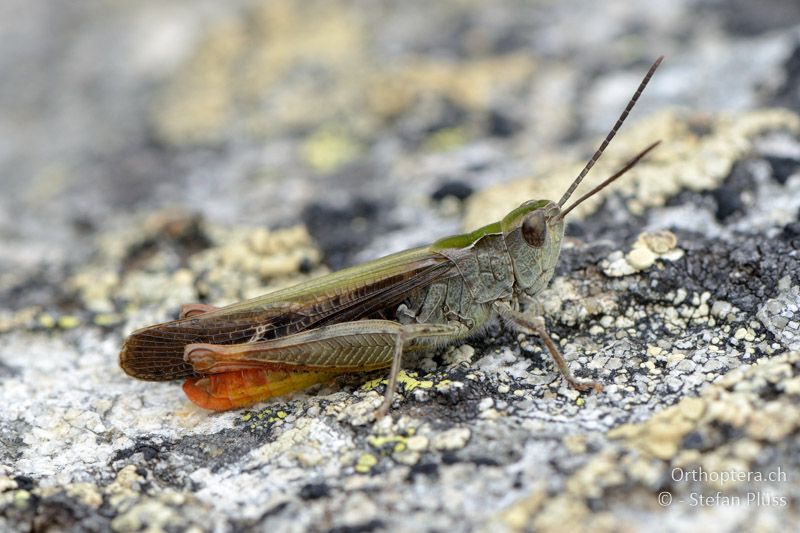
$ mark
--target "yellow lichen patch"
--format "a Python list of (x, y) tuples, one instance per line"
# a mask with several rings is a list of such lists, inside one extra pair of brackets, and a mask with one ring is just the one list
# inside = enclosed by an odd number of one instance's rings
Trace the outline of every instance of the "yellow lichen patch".
[(115, 517), (111, 522), (111, 528), (116, 531), (161, 531), (175, 529), (187, 528), (187, 519), (184, 514), (189, 506), (184, 495), (172, 491), (160, 493), (153, 497), (141, 497), (129, 508)]
[(71, 497), (90, 507), (97, 508), (101, 506), (103, 502), (103, 498), (97, 486), (87, 483), (74, 483), (76, 484), (66, 485), (65, 492)]
[[(661, 140), (662, 144), (616, 183), (580, 205), (571, 215), (580, 218), (594, 212), (611, 190), (620, 191), (627, 198), (628, 208), (639, 213), (646, 207), (663, 205), (666, 200), (684, 188), (695, 190), (709, 190), (719, 185), (728, 175), (734, 163), (753, 149), (753, 139), (771, 131), (800, 132), (800, 116), (786, 110), (767, 109), (726, 115), (691, 115), (681, 111), (666, 110), (638, 123), (627, 125), (594, 168), (591, 175), (575, 193), (575, 197), (597, 184), (600, 179), (614, 173), (629, 159), (651, 142)], [(547, 199), (558, 200), (584, 165), (586, 161), (552, 162), (547, 168), (539, 168), (535, 177), (510, 182), (486, 189), (469, 198), (464, 224), (468, 228), (475, 228), (499, 219), (525, 199)]]
[(327, 128), (322, 128), (309, 136), (302, 145), (301, 150), (304, 161), (317, 172), (325, 173), (334, 171), (343, 165), (353, 160), (358, 155), (359, 149), (355, 141), (343, 132)]
[(530, 528), (531, 522), (531, 517), (536, 515), (540, 509), (543, 503), (547, 502), (547, 492), (541, 487), (542, 483), (539, 483), (536, 489), (532, 491), (530, 495), (525, 498), (519, 500), (507, 508), (502, 514), (502, 522), (514, 531), (523, 531)]
[(58, 318), (57, 324), (59, 328), (64, 329), (74, 329), (80, 325), (80, 320), (78, 317), (71, 315), (64, 315)]
[(146, 480), (138, 473), (135, 465), (127, 465), (118, 472), (114, 481), (106, 487), (106, 492), (112, 507), (119, 508), (127, 507), (131, 503), (136, 501), (141, 485)]
[(586, 453), (587, 449), (587, 440), (585, 435), (577, 434), (575, 435), (569, 435), (563, 438), (562, 441), (567, 450), (574, 454), (582, 454)]
[(676, 249), (677, 243), (677, 238), (671, 231), (663, 230), (665, 231), (648, 232), (644, 232), (640, 234), (625, 258), (628, 264), (636, 271), (644, 270), (653, 265), (658, 258), (673, 260), (679, 259), (684, 253), (680, 250)]
[(421, 452), (425, 451), (428, 447), (429, 441), (428, 437), (421, 435), (412, 435), (407, 438), (406, 444), (408, 449), (413, 452)]
[(122, 316), (116, 313), (100, 313), (95, 315), (93, 319), (94, 324), (100, 326), (105, 327), (114, 326), (120, 324), (124, 320)]
[(472, 433), (470, 429), (466, 427), (455, 427), (442, 432), (432, 437), (431, 442), (431, 446), (433, 449), (442, 451), (449, 450), (457, 450), (465, 447), (471, 437)]
[(427, 149), (433, 151), (445, 151), (459, 146), (465, 143), (468, 138), (464, 129), (460, 127), (452, 127), (439, 130), (430, 135), (425, 141), (424, 146)]
[[(262, 227), (226, 227), (205, 222), (201, 217), (174, 210), (165, 210), (131, 222), (127, 227), (101, 234), (97, 253), (90, 263), (74, 273), (65, 283), (85, 307), (95, 312), (91, 322), (99, 326), (113, 326), (123, 322), (136, 314), (139, 325), (175, 318), (180, 304), (195, 302), (202, 294), (211, 304), (220, 306), (258, 296), (298, 282), (311, 275), (323, 273), (324, 269), (318, 269), (320, 255), (305, 227), (300, 225), (272, 230)], [(58, 317), (38, 309), (28, 322), (41, 327), (54, 328), (70, 328), (83, 321), (83, 317), (66, 315)], [(180, 268), (173, 268), (176, 254), (181, 258)], [(125, 312), (116, 313), (112, 310), (121, 304)], [(0, 331), (5, 326), (4, 317), (0, 312)], [(103, 271), (116, 272), (112, 275), (102, 276)]]
[(454, 383), (457, 383), (449, 379), (444, 379), (436, 384), (435, 388), (440, 391), (442, 391), (446, 390), (451, 387)]
[(240, 416), (238, 422), (244, 425), (254, 432), (270, 430), (274, 427), (282, 425), (285, 420), (290, 416), (291, 412), (281, 409), (275, 409), (273, 406), (255, 411), (250, 411), (246, 412)]
[(49, 329), (55, 327), (57, 322), (55, 318), (51, 314), (47, 313), (43, 313), (37, 317), (37, 322), (39, 326)]
[(385, 451), (387, 450), (391, 453), (401, 452), (407, 449), (407, 445), (408, 437), (396, 435), (388, 436), (373, 436), (375, 435), (367, 437), (367, 443), (374, 448), (381, 451)]
[(212, 248), (193, 257), (190, 263), (192, 270), (196, 271), (211, 265), (223, 270), (255, 274), (263, 278), (278, 277), (296, 273), (302, 261), (316, 262), (319, 258), (319, 252), (312, 247), (310, 238), (304, 226), (294, 226), (271, 231), (265, 228), (254, 228), (249, 231), (242, 231), (237, 235), (233, 232), (229, 233), (221, 246)]
[(665, 254), (674, 249), (677, 245), (677, 237), (671, 231), (665, 230), (660, 231), (650, 232), (644, 232), (637, 238), (637, 242), (641, 241), (643, 244), (655, 254)]
[(418, 58), (386, 69), (379, 69), (370, 81), (368, 89), (368, 105), (375, 114), (388, 117), (399, 115), (425, 94), (438, 94), (444, 96), (458, 105), (471, 110), (483, 110), (497, 97), (508, 91), (524, 86), (534, 72), (534, 63), (530, 57), (522, 54), (509, 54), (480, 60), (458, 62)]
[(387, 383), (387, 378), (374, 378), (376, 379), (369, 380), (363, 383), (360, 388), (365, 391), (370, 391), (375, 389), (381, 385)]
[(640, 234), (629, 252), (624, 255), (619, 251), (613, 253), (600, 263), (604, 274), (610, 277), (619, 277), (632, 274), (638, 271), (645, 270), (653, 265), (657, 259), (674, 261), (681, 258), (684, 254), (683, 250), (677, 248), (677, 238), (672, 232), (666, 231), (644, 232)]
[[(2, 495), (7, 507), (9, 502), (21, 509), (27, 508), (32, 497), (42, 500), (50, 498), (64, 499), (68, 498), (78, 504), (94, 509), (107, 505), (113, 513), (111, 528), (116, 531), (161, 531), (175, 529), (191, 531), (196, 526), (190, 517), (208, 512), (208, 507), (196, 500), (193, 496), (154, 486), (145, 491), (145, 479), (137, 473), (136, 465), (127, 465), (118, 472), (114, 481), (104, 486), (100, 486), (88, 483), (75, 483), (58, 486), (39, 486), (30, 491), (8, 487)], [(0, 488), (4, 478), (0, 475)]]
[(677, 407), (684, 419), (692, 421), (698, 420), (703, 414), (705, 410), (705, 404), (701, 398), (684, 398), (678, 405)]
[(542, 506), (524, 529), (547, 532), (578, 531), (610, 532), (615, 530), (605, 522), (611, 517), (605, 512), (592, 513), (583, 501), (572, 499), (564, 494), (548, 500), (546, 505)]
[(701, 400), (696, 398), (684, 398), (680, 403), (655, 415), (645, 423), (636, 425), (624, 424), (609, 431), (608, 436), (613, 439), (623, 439), (649, 454), (661, 459), (669, 459), (675, 456), (685, 435), (695, 427), (694, 423), (699, 413), (703, 411), (705, 403)]
[(0, 494), (17, 489), (19, 485), (19, 483), (7, 474), (11, 474), (10, 468), (6, 467), (2, 467), (0, 470), (0, 488)]
[[(401, 370), (398, 374), (397, 379), (398, 384), (402, 384), (404, 390), (409, 392), (417, 388), (428, 389), (432, 388), (434, 386), (434, 382), (430, 380), (419, 380), (415, 378), (419, 375), (415, 372), (409, 372), (405, 370)], [(378, 378), (365, 382), (361, 387), (362, 390), (372, 390), (381, 385), (386, 385), (388, 382), (388, 378)]]
[(107, 313), (113, 311), (113, 305), (109, 296), (120, 281), (118, 273), (100, 265), (93, 265), (78, 272), (68, 279), (67, 288), (76, 292), (89, 310), (101, 313)]
[(604, 489), (622, 485), (625, 480), (625, 475), (617, 466), (618, 456), (612, 451), (606, 451), (594, 457), (567, 480), (567, 491), (576, 494), (580, 494), (588, 498), (595, 498), (600, 497)]
[(310, 2), (302, 5), (288, 0), (264, 2), (249, 14), (251, 48), (248, 52), (246, 68), (247, 83), (242, 89), (256, 95), (271, 87), (279, 80), (297, 63), (306, 63), (333, 68), (349, 65), (362, 54), (365, 27), (356, 10), (349, 9), (340, 2)]
[(405, 391), (410, 392), (417, 388), (426, 389), (432, 388), (434, 384), (432, 380), (420, 380), (416, 379), (418, 374), (414, 372), (402, 372), (398, 374), (398, 383), (402, 383)]
[[(255, 130), (269, 130), (275, 125), (284, 126), (296, 120), (293, 116), (301, 109), (305, 109), (301, 116), (305, 122), (317, 113), (330, 114), (335, 107), (334, 98), (328, 98), (323, 106), (321, 97), (326, 86), (331, 90), (332, 80), (342, 79), (342, 71), (357, 71), (362, 48), (363, 24), (355, 9), (347, 9), (338, 2), (315, 2), (300, 4), (285, 0), (264, 3), (248, 11), (245, 16), (228, 18), (218, 23), (208, 34), (169, 85), (153, 111), (152, 119), (161, 138), (170, 143), (216, 142), (224, 137), (228, 123), (238, 117)], [(292, 85), (290, 91), (276, 88), (281, 80), (292, 79), (291, 70), (302, 65), (320, 67), (324, 73), (316, 82), (307, 78)], [(271, 97), (271, 106), (262, 113), (252, 113), (266, 97)], [(237, 106), (243, 104), (251, 113), (237, 113)]]
[[(385, 426), (381, 428), (377, 426), (373, 429), (379, 433), (367, 437), (367, 443), (381, 456), (391, 456), (394, 461), (403, 464), (412, 465), (418, 463), (423, 452), (427, 450), (430, 441), (428, 437), (423, 435), (417, 435), (417, 427), (406, 427), (401, 423), (399, 428), (395, 426)], [(398, 433), (384, 433), (384, 432), (400, 429)]]
[[(189, 263), (192, 276), (200, 279), (199, 289), (217, 299), (220, 292), (230, 298), (237, 299), (254, 297), (297, 281), (296, 275), (301, 265), (316, 266), (320, 259), (320, 253), (313, 244), (309, 235), (303, 225), (273, 230), (262, 228), (236, 228), (230, 229), (210, 228), (209, 233), (218, 245), (199, 252), (190, 258)], [(270, 285), (264, 284), (265, 279), (272, 281)]]
[(365, 474), (370, 472), (373, 467), (377, 464), (378, 460), (376, 456), (372, 454), (368, 453), (363, 453), (358, 459), (354, 467), (354, 468), (357, 473)]
[[(244, 468), (256, 470), (279, 461), (295, 461), (302, 466), (310, 467), (331, 458), (330, 451), (327, 447), (330, 442), (331, 430), (321, 418), (298, 417), (291, 425), (287, 425), (274, 433), (274, 440), (266, 443), (249, 452)], [(347, 463), (354, 461), (353, 457), (356, 451), (348, 444), (338, 449), (339, 459)]]

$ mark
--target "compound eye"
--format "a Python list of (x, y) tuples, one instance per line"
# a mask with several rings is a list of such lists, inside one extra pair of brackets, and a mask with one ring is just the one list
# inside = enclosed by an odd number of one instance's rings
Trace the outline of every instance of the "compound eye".
[(544, 213), (539, 209), (527, 217), (524, 221), (521, 227), (523, 237), (528, 244), (534, 247), (541, 247), (544, 243), (546, 235), (546, 222)]

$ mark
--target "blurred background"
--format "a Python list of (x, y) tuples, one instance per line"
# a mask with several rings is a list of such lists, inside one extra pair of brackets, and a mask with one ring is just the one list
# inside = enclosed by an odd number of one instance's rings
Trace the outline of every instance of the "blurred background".
[(85, 259), (98, 233), (129, 226), (133, 217), (167, 208), (198, 215), (214, 223), (283, 226), (304, 222), (324, 251), (323, 260), (334, 268), (460, 230), (457, 213), (435, 208), (445, 195), (462, 198), (486, 185), (534, 173), (557, 155), (585, 156), (611, 125), (648, 65), (661, 53), (668, 57), (631, 120), (672, 105), (709, 113), (774, 105), (800, 110), (800, 3), (793, 0), (694, 0), (626, 2), (544, 1), (454, 2), (189, 0), (36, 2), (3, 0), (0, 8), (0, 272)]

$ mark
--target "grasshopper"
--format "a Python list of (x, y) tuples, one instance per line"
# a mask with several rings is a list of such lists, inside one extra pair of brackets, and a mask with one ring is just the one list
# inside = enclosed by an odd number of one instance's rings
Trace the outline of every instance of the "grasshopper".
[(567, 201), (607, 147), (636, 103), (663, 58), (659, 57), (652, 65), (612, 129), (557, 204), (548, 200), (528, 200), (501, 220), (465, 234), (442, 238), (427, 246), (410, 249), (243, 302), (220, 308), (204, 304), (183, 305), (179, 319), (137, 330), (126, 339), (118, 360), (124, 372), (136, 378), (155, 381), (185, 379), (183, 389), (191, 401), (208, 410), (225, 410), (241, 407), (319, 383), (341, 374), (390, 368), (385, 396), (375, 415), (382, 416), (390, 410), (403, 353), (440, 346), (479, 333), (490, 317), (498, 314), (506, 323), (524, 333), (540, 337), (566, 382), (575, 389), (602, 391), (601, 383), (575, 378), (547, 331), (543, 317), (521, 311), (521, 303), (534, 303), (551, 279), (560, 253), (566, 215), (578, 205), (620, 177), (657, 146), (660, 141), (648, 146), (610, 177), (566, 207)]

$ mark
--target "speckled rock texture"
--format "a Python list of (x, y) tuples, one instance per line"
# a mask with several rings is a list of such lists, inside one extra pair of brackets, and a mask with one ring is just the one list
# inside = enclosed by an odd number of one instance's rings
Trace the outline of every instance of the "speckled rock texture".
[[(7, 0), (0, 10), (0, 274), (0, 519), (1, 531), (686, 531), (788, 531), (800, 528), (800, 12), (797, 1), (547, 2), (166, 1), (37, 3)], [(557, 199), (605, 134), (650, 63), (660, 54), (668, 56), (633, 114), (586, 182), (587, 189), (655, 139), (663, 142), (646, 160), (571, 216), (558, 270), (541, 301), (550, 330), (576, 375), (604, 382), (604, 393), (578, 393), (565, 386), (539, 341), (493, 323), (480, 338), (407, 358), (391, 416), (374, 420), (386, 384), (384, 372), (349, 376), (240, 411), (213, 414), (191, 405), (177, 383), (143, 383), (126, 377), (116, 363), (124, 336), (138, 327), (174, 318), (183, 302), (227, 304), (498, 219), (527, 198)]]

